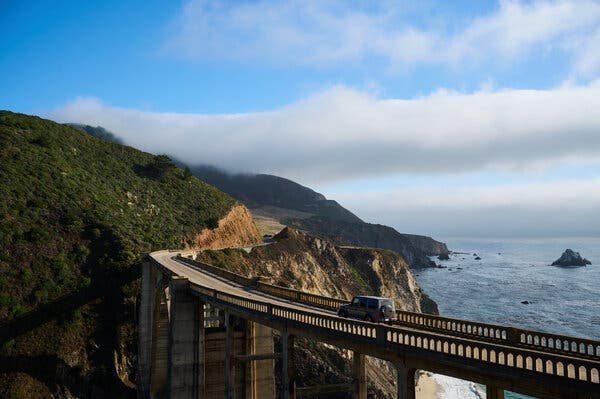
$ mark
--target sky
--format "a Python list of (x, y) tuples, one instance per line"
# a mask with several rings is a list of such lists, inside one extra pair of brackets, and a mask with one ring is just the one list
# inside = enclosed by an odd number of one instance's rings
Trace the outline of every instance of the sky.
[(366, 221), (391, 225), (399, 230), (439, 237), (476, 236), (481, 237), (600, 236), (600, 1), (353, 1), (105, 1), (101, 2), (57, 1), (20, 2), (0, 0), (0, 109), (38, 115), (61, 122), (77, 122), (106, 127), (130, 145), (155, 153), (166, 153), (191, 164), (209, 164), (234, 172), (270, 173), (290, 178), (340, 202)]

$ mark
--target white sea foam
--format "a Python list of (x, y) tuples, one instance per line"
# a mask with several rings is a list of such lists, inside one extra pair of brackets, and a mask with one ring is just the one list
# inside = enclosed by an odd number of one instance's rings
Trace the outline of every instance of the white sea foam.
[(432, 377), (439, 386), (440, 390), (438, 399), (485, 399), (485, 394), (476, 384), (466, 381), (443, 375), (433, 374)]

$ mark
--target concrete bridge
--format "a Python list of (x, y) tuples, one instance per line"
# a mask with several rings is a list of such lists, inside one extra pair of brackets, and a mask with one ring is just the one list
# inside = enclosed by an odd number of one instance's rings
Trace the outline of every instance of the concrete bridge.
[[(343, 390), (352, 392), (354, 398), (367, 399), (366, 354), (392, 362), (397, 370), (397, 399), (415, 399), (415, 370), (424, 370), (485, 384), (488, 399), (504, 398), (504, 389), (541, 398), (600, 399), (600, 341), (591, 340), (430, 315), (399, 311), (398, 320), (393, 326), (337, 317), (335, 312), (343, 300), (310, 294), (264, 283), (258, 278), (248, 278), (181, 256), (178, 252), (160, 251), (149, 254), (143, 262), (141, 305), (139, 315), (138, 397), (143, 398), (294, 398)], [(297, 388), (295, 379), (294, 337), (306, 337), (353, 351), (353, 383)], [(281, 338), (281, 351), (274, 351), (273, 330), (277, 330)], [(274, 375), (275, 363), (280, 367), (281, 382), (277, 393)]]

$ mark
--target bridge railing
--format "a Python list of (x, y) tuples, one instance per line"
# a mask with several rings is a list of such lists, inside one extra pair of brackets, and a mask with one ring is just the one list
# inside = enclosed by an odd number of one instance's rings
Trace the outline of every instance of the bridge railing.
[[(397, 320), (393, 324), (413, 327), (446, 334), (459, 335), (467, 338), (471, 337), (488, 342), (503, 342), (523, 347), (593, 359), (600, 359), (600, 342), (587, 339), (497, 325), (492, 324), (406, 311), (397, 311)], [(178, 256), (178, 259), (190, 265), (204, 270), (242, 285), (255, 287), (259, 291), (272, 295), (332, 311), (337, 311), (341, 305), (350, 302), (346, 300), (308, 293), (293, 289), (265, 283), (256, 277), (252, 278), (246, 277), (209, 264)]]
[(439, 335), (431, 331), (417, 331), (397, 325), (392, 326), (330, 316), (259, 301), (226, 293), (191, 283), (189, 287), (210, 302), (246, 313), (252, 313), (268, 318), (274, 322), (296, 327), (308, 331), (318, 331), (322, 334), (329, 335), (336, 342), (346, 339), (355, 343), (358, 338), (362, 343), (374, 345), (391, 351), (420, 350), (457, 357), (505, 367), (521, 369), (548, 375), (563, 377), (593, 384), (594, 390), (600, 389), (600, 361), (560, 354), (544, 352), (528, 348), (511, 346), (505, 343), (491, 342), (484, 342), (463, 337), (453, 337), (446, 335)]
[(517, 328), (470, 321), (440, 316), (403, 311), (397, 311), (397, 324), (411, 326), (426, 330), (442, 332), (500, 342), (503, 341), (515, 345), (570, 355), (576, 355), (600, 360), (600, 342), (592, 340)]
[(210, 273), (242, 285), (246, 286), (250, 286), (255, 285), (256, 279), (247, 277), (227, 270), (222, 268), (217, 267), (207, 263), (202, 262), (181, 256), (182, 255), (177, 255), (176, 257), (179, 261), (187, 264), (190, 266), (204, 270)]
[(177, 255), (177, 259), (193, 267), (201, 269), (218, 276), (245, 286), (250, 286), (254, 287), (259, 291), (272, 295), (321, 308), (329, 310), (337, 310), (341, 304), (347, 303), (349, 301), (310, 293), (270, 284), (260, 281), (260, 277), (248, 277), (211, 265), (207, 263)]
[(348, 301), (304, 292), (297, 290), (274, 285), (258, 281), (257, 284), (257, 289), (261, 292), (302, 303), (329, 310), (337, 311), (342, 304), (348, 303)]

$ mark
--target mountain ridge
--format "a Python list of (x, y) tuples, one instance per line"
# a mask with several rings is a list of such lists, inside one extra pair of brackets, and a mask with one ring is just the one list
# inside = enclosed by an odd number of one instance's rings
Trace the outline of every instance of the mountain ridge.
[[(448, 254), (449, 250), (445, 244), (426, 236), (401, 233), (389, 226), (367, 223), (333, 200), (327, 200), (325, 196), (309, 188), (285, 178), (264, 174), (231, 174), (210, 166), (190, 166), (192, 173), (208, 183), (222, 190), (246, 205), (254, 213), (266, 218), (270, 218), (280, 223), (320, 237), (329, 239), (337, 245), (353, 245), (394, 250), (400, 253), (412, 268), (435, 267), (435, 262), (430, 260), (429, 256)], [(306, 213), (301, 217), (297, 217), (293, 211), (298, 211)], [(276, 211), (269, 207), (278, 207)], [(291, 211), (286, 214), (285, 210)]]

